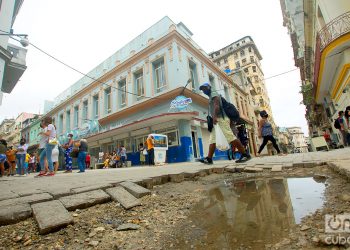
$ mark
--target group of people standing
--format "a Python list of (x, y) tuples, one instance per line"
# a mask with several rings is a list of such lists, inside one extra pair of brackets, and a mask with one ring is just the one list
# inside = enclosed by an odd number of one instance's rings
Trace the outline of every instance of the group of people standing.
[(335, 120), (334, 125), (335, 128), (338, 129), (342, 136), (343, 143), (344, 147), (350, 146), (350, 134), (349, 130), (350, 128), (350, 106), (347, 106), (345, 110), (346, 111), (339, 111), (338, 114), (338, 118)]

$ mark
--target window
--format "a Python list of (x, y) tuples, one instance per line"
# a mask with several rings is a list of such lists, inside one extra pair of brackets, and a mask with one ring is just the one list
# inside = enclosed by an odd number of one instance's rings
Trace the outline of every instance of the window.
[(158, 93), (164, 90), (164, 89), (166, 85), (165, 77), (165, 73), (164, 58), (159, 61), (153, 63), (154, 75), (154, 83), (156, 88), (156, 92)]
[(254, 66), (252, 68), (254, 73), (255, 71), (256, 73), (256, 66)]
[(193, 61), (189, 61), (190, 78), (192, 82), (191, 83), (192, 90), (196, 90), (197, 89), (198, 81), (196, 66), (196, 65)]
[(255, 83), (256, 82), (260, 81), (259, 80), (258, 76), (254, 76)]
[(105, 100), (105, 114), (107, 114), (111, 113), (112, 109), (111, 91), (111, 87), (108, 88), (104, 90)]
[(146, 135), (139, 137), (135, 138), (135, 149), (133, 150), (138, 151), (138, 148), (141, 142), (145, 147), (145, 143), (147, 139), (148, 135)]
[(261, 92), (261, 87), (258, 87), (257, 90), (258, 94), (262, 93)]
[(252, 51), (251, 47), (248, 47), (248, 51), (251, 52), (252, 52)]
[(221, 65), (219, 60), (217, 63), (218, 67), (219, 66)]
[(71, 122), (71, 115), (70, 111), (67, 111), (66, 114), (66, 131), (69, 132), (70, 132), (71, 128), (70, 124)]
[(241, 50), (240, 53), (241, 56), (244, 56), (245, 54), (244, 50)]
[(248, 73), (248, 68), (244, 68), (244, 72), (247, 73)]
[(243, 59), (242, 60), (242, 65), (246, 64), (247, 60), (245, 58)]
[(224, 60), (224, 63), (227, 63), (228, 61), (226, 57)]
[(78, 128), (79, 124), (79, 108), (80, 107), (76, 106), (74, 108), (74, 128)]
[(238, 43), (235, 45), (238, 47), (241, 45)]
[(135, 81), (135, 85), (137, 96), (137, 100), (139, 100), (143, 98), (145, 94), (144, 86), (143, 81), (143, 73), (142, 71), (134, 74)]
[(235, 51), (234, 55), (234, 59), (237, 59), (238, 57), (238, 55)]
[(243, 39), (242, 44), (245, 44), (245, 40), (244, 41)]
[(264, 101), (261, 97), (259, 100), (260, 107), (264, 107)]
[(174, 146), (179, 145), (178, 136), (178, 131), (176, 127), (171, 127), (169, 128), (155, 131), (159, 134), (163, 134), (167, 135), (168, 139), (168, 145), (170, 146)]
[(123, 146), (127, 149), (125, 150), (129, 152), (132, 150), (132, 144), (131, 146), (129, 138), (123, 138), (125, 139), (121, 139), (117, 140), (117, 147)]
[(83, 102), (82, 118), (84, 121), (82, 122), (85, 122), (88, 118), (88, 102), (87, 100)]
[(91, 118), (96, 119), (98, 119), (98, 115), (99, 107), (98, 109), (99, 104), (99, 100), (98, 95), (95, 95), (93, 98), (93, 117)]
[(58, 132), (59, 134), (63, 133), (63, 114), (60, 114), (59, 117)]
[(254, 56), (250, 56), (250, 62), (253, 63), (254, 61)]
[(126, 79), (124, 79), (118, 82), (119, 94), (119, 105), (120, 107), (124, 107), (126, 104)]
[(233, 49), (232, 45), (230, 48), (229, 46), (229, 50), (232, 50)]
[(236, 64), (236, 68), (240, 68), (240, 62), (238, 61), (234, 64)]

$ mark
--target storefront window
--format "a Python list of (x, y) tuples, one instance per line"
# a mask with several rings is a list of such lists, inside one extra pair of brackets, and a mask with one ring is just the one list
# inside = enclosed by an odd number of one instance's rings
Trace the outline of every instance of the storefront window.
[(179, 145), (178, 135), (178, 131), (175, 127), (171, 127), (171, 128), (159, 130), (156, 131), (157, 134), (164, 134), (168, 136), (168, 145), (171, 146), (175, 146)]

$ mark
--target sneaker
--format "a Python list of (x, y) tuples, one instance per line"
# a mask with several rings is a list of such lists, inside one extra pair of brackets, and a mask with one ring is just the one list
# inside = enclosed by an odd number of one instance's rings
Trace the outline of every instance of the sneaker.
[(41, 177), (46, 175), (46, 172), (40, 172), (39, 174), (34, 177)]
[(213, 164), (213, 160), (210, 158), (206, 157), (203, 159), (198, 159), (198, 161), (205, 164), (210, 164), (208, 165)]
[(45, 175), (46, 176), (54, 176), (55, 174), (55, 172), (50, 172)]
[(246, 154), (242, 154), (242, 156), (236, 161), (234, 162), (238, 163), (242, 163), (247, 161), (251, 159), (251, 156)]

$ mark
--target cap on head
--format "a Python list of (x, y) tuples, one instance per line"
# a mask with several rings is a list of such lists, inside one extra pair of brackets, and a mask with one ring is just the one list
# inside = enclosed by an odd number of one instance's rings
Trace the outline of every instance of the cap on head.
[(267, 117), (268, 115), (266, 111), (265, 110), (261, 110), (263, 111), (260, 111), (260, 116), (263, 117)]
[(203, 83), (201, 86), (200, 84), (199, 90), (201, 90), (205, 87), (210, 87), (211, 89), (211, 87), (210, 83), (207, 82)]

